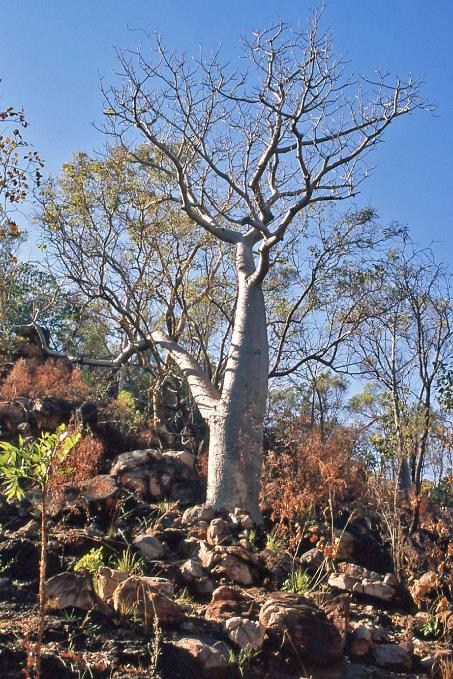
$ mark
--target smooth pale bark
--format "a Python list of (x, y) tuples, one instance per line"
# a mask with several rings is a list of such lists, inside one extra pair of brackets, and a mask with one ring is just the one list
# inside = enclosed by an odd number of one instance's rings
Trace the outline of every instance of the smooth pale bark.
[(178, 343), (159, 332), (154, 332), (151, 339), (157, 344), (170, 353), (188, 382), (193, 397), (196, 402), (202, 416), (208, 422), (213, 409), (220, 399), (220, 393), (212, 383), (196, 360), (182, 347)]
[(267, 397), (269, 364), (265, 310), (261, 283), (249, 284), (244, 280), (239, 287), (239, 294), (230, 352), (220, 401), (209, 419), (210, 435), (208, 469), (207, 504), (216, 508), (233, 509), (237, 506), (247, 510), (255, 521), (260, 521), (259, 498), (263, 437), (263, 427)]
[[(238, 283), (238, 295), (231, 342), (222, 390), (217, 389), (197, 361), (177, 342), (163, 333), (157, 331), (135, 343), (127, 346), (115, 360), (87, 359), (67, 355), (50, 348), (42, 329), (33, 324), (48, 355), (68, 358), (74, 362), (113, 367), (122, 365), (132, 355), (155, 344), (168, 351), (184, 375), (201, 414), (209, 426), (210, 435), (208, 469), (207, 504), (217, 509), (232, 509), (239, 507), (248, 511), (255, 521), (260, 521), (259, 500), (264, 421), (268, 391), (269, 357), (265, 306), (262, 285), (262, 276), (257, 274), (253, 253), (253, 240), (248, 241), (244, 236), (236, 245), (236, 268)], [(160, 409), (155, 407), (155, 415)]]
[(210, 436), (208, 470), (207, 504), (217, 509), (240, 507), (248, 511), (256, 522), (260, 520), (259, 499), (264, 420), (268, 390), (269, 362), (266, 317), (262, 284), (254, 279), (255, 265), (251, 246), (241, 242), (237, 245), (236, 266), (238, 281), (238, 298), (230, 348), (220, 400), (209, 418)]
[(255, 521), (260, 521), (259, 500), (264, 421), (267, 401), (269, 362), (266, 317), (262, 283), (254, 278), (255, 266), (251, 244), (242, 242), (237, 245), (236, 266), (238, 281), (238, 296), (230, 349), (221, 394), (210, 382), (200, 367), (180, 346), (158, 333), (153, 333), (153, 340), (168, 350), (187, 378), (193, 395), (202, 415), (208, 424), (210, 433), (208, 468), (207, 504), (217, 509), (233, 509), (237, 507), (247, 510)]

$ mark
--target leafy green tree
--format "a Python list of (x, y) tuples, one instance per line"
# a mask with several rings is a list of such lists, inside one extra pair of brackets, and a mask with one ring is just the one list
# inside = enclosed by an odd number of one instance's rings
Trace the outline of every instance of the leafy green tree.
[(437, 387), (439, 395), (439, 402), (446, 412), (451, 412), (453, 409), (453, 368), (441, 361), (439, 364), (439, 372), (437, 384)]
[[(228, 332), (235, 299), (227, 271), (230, 264), (221, 257), (221, 250), (211, 237), (207, 237), (188, 220), (160, 203), (154, 196), (155, 173), (137, 164), (135, 157), (120, 148), (112, 148), (105, 156), (90, 157), (84, 153), (76, 154), (72, 162), (65, 165), (59, 178), (48, 183), (42, 195), (42, 215), (49, 266), (69, 288), (83, 299), (85, 314), (97, 317), (98, 342), (72, 349), (72, 358), (88, 365), (119, 371), (118, 391), (130, 390), (146, 410), (148, 393), (153, 420), (161, 435), (171, 444), (171, 437), (182, 434), (187, 423), (194, 420), (192, 400), (179, 369), (170, 356), (164, 357), (150, 337), (157, 323), (162, 326), (189, 351), (194, 354), (215, 383), (221, 382), (225, 364), (225, 336)], [(139, 148), (134, 153), (140, 158), (146, 151)]]

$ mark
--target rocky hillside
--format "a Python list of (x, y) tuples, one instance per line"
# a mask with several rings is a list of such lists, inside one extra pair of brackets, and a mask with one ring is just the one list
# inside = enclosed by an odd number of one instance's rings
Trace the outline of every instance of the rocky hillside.
[[(241, 677), (276, 679), (294, 678), (333, 679), (451, 677), (452, 661), (449, 643), (453, 626), (453, 615), (446, 597), (439, 598), (439, 574), (429, 571), (406, 587), (390, 570), (388, 555), (361, 517), (344, 528), (332, 527), (334, 551), (322, 548), (322, 539), (308, 549), (290, 550), (268, 520), (258, 528), (239, 507), (234, 512), (219, 514), (197, 502), (202, 482), (194, 468), (195, 457), (187, 451), (143, 449), (124, 452), (101, 463), (101, 474), (55, 489), (50, 516), (46, 592), (48, 603), (42, 657), (42, 675), (49, 678), (83, 677), (188, 679), (192, 677), (209, 679)], [(39, 558), (40, 493), (29, 491), (25, 500), (0, 504), (0, 662), (2, 679), (26, 675), (36, 629)], [(10, 419), (17, 413), (14, 426), (20, 426), (17, 404), (8, 404)], [(319, 523), (316, 532), (330, 532)], [(307, 547), (315, 543), (308, 535)], [(6, 419), (6, 403), (1, 411)]]

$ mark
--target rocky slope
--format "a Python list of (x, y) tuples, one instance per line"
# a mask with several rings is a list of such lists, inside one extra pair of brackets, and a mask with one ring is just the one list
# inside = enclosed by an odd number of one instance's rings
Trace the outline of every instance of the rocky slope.
[[(337, 530), (335, 560), (316, 548), (295, 556), (270, 540), (241, 509), (215, 515), (211, 509), (193, 502), (199, 487), (193, 456), (189, 452), (147, 450), (128, 451), (116, 457), (105, 474), (89, 479), (78, 488), (65, 488), (55, 499), (51, 520), (46, 592), (49, 604), (43, 650), (43, 676), (49, 678), (84, 677), (120, 679), (135, 677), (218, 679), (238, 677), (340, 679), (447, 677), (453, 616), (447, 603), (436, 617), (427, 612), (424, 600), (436, 586), (434, 573), (411, 585), (422, 610), (392, 572), (385, 572), (386, 559), (376, 561), (373, 536)], [(26, 501), (10, 505), (0, 502), (0, 676), (5, 679), (19, 676), (33, 643), (36, 620), (37, 581), (39, 557), (39, 495), (31, 492)]]

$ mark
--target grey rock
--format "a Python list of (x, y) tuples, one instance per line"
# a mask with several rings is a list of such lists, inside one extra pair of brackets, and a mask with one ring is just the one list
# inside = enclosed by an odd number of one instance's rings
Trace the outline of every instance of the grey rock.
[(217, 518), (212, 520), (208, 528), (207, 533), (207, 543), (213, 546), (225, 544), (229, 544), (233, 541), (233, 536), (230, 530), (228, 523), (221, 518)]
[(202, 578), (206, 575), (201, 563), (200, 559), (190, 559), (181, 564), (180, 570), (182, 577), (188, 582), (198, 578)]
[(203, 677), (227, 677), (231, 661), (228, 648), (224, 643), (206, 638), (191, 636), (184, 636), (173, 642), (176, 647), (185, 651), (191, 655), (198, 663)]
[(159, 451), (152, 449), (144, 449), (142, 450), (136, 450), (123, 453), (117, 457), (111, 469), (110, 474), (115, 476), (121, 472), (135, 468), (149, 463), (161, 459), (162, 455)]
[(157, 537), (144, 534), (141, 534), (135, 538), (133, 544), (141, 553), (145, 560), (150, 561), (159, 560), (164, 554), (164, 548), (161, 541)]
[(249, 649), (260, 650), (263, 644), (265, 633), (265, 628), (258, 622), (237, 616), (238, 617), (232, 617), (225, 621), (224, 625), (230, 639), (238, 646), (242, 649), (251, 648)]
[(184, 513), (182, 517), (182, 523), (185, 525), (192, 525), (196, 524), (200, 521), (205, 521), (209, 522), (213, 519), (215, 514), (214, 510), (210, 507), (203, 505), (197, 505), (188, 508)]
[(412, 659), (412, 653), (402, 645), (386, 644), (376, 645), (374, 652), (374, 657), (377, 665), (384, 668), (405, 671), (411, 671), (413, 662)]

